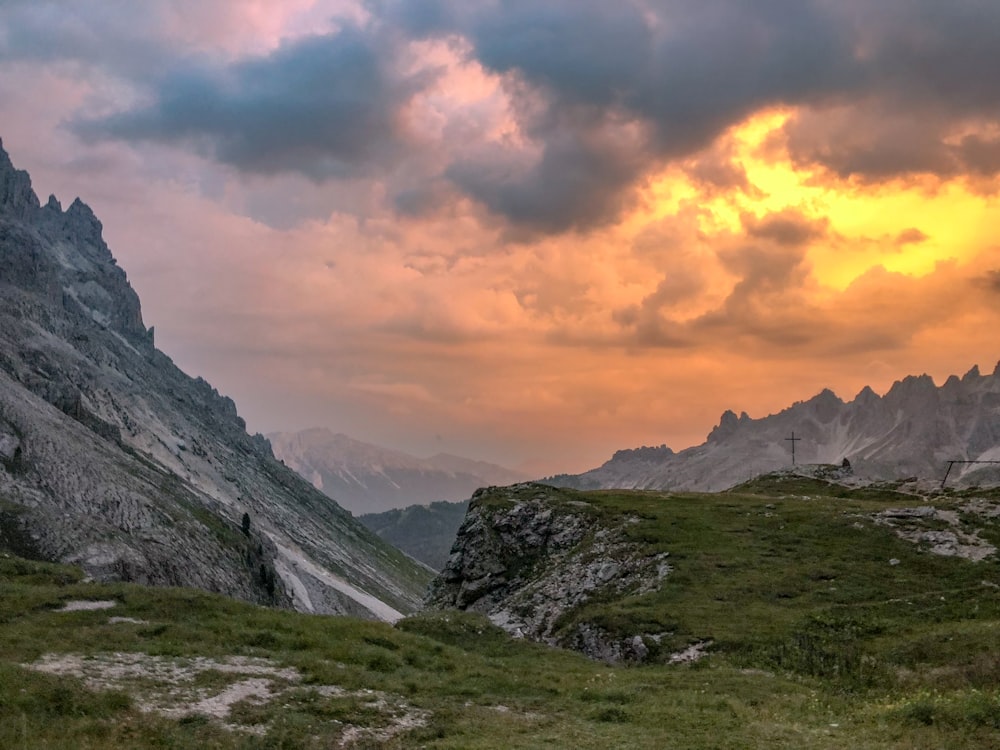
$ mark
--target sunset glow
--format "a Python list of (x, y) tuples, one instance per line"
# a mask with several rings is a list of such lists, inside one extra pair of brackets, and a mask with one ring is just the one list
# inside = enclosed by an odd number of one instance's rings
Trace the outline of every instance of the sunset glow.
[(320, 426), (420, 454), (449, 451), (545, 473), (590, 468), (619, 448), (666, 443), (677, 449), (702, 441), (725, 408), (762, 416), (829, 387), (848, 400), (867, 384), (881, 392), (904, 375), (928, 372), (939, 381), (977, 365), (991, 371), (1000, 354), (993, 331), (1000, 320), (1000, 85), (995, 81), (1000, 13), (979, 3), (950, 3), (946, 22), (902, 1), (881, 13), (872, 2), (761, 4), (725, 0), (722, 13), (642, 0), (613, 9), (599, 2), (504, 3), (298, 1), (293, 3), (150, 2), (113, 14), (100, 2), (61, 3), (11, 2), (0, 8), (0, 135), (15, 164), (30, 171), (43, 201), (53, 191), (66, 205), (79, 194), (102, 219), (109, 245), (139, 293), (160, 348), (234, 398), (254, 431)]

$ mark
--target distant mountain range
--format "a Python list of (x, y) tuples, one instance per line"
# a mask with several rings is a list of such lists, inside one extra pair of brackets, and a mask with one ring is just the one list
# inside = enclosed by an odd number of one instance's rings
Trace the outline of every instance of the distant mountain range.
[(292, 433), (278, 432), (267, 434), (276, 457), (319, 489), (355, 514), (378, 513), (392, 509), (441, 501), (464, 501), (479, 487), (510, 484), (525, 480), (526, 476), (501, 466), (442, 453), (425, 459), (360, 441), (320, 427)]
[(153, 331), (144, 326), (139, 299), (102, 238), (102, 224), (79, 198), (64, 211), (54, 196), (41, 206), (27, 173), (15, 168), (0, 144), (0, 550), (79, 565), (94, 579), (198, 587), (259, 603), (293, 607), (308, 612), (348, 614), (393, 620), (417, 607), (429, 577), (427, 570), (378, 538), (336, 504), (275, 459), (266, 438), (248, 435), (234, 403), (202, 379), (188, 377), (154, 346)]
[[(559, 475), (542, 480), (549, 484), (583, 489), (616, 488), (715, 491), (726, 489), (756, 475), (792, 466), (791, 446), (795, 444), (795, 457), (798, 464), (841, 464), (846, 458), (856, 478), (876, 480), (916, 477), (929, 480), (942, 480), (950, 461), (1000, 461), (1000, 363), (991, 375), (982, 375), (976, 366), (960, 378), (952, 375), (938, 388), (929, 375), (910, 376), (896, 382), (883, 397), (867, 386), (851, 401), (845, 402), (828, 389), (805, 402), (799, 402), (777, 414), (758, 419), (727, 410), (704, 444), (676, 452), (665, 446), (620, 450), (604, 465), (578, 475)], [(995, 483), (1000, 480), (1000, 464), (956, 464), (948, 478), (949, 484)]]

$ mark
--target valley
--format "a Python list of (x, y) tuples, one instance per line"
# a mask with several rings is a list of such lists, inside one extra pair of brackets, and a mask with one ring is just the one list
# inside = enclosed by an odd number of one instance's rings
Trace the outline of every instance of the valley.
[[(582, 535), (560, 548), (505, 527), (523, 546), (499, 545), (492, 602), (524, 616), (525, 592), (559, 571), (560, 550), (586, 558), (596, 540), (621, 533), (632, 558), (670, 561), (657, 585), (596, 586), (551, 620), (541, 638), (570, 646), (580, 632), (600, 633), (604, 645), (643, 643), (645, 653), (620, 651), (608, 662), (513, 635), (488, 620), (499, 620), (495, 606), (427, 610), (390, 624), (258, 608), (198, 591), (83, 582), (75, 569), (5, 556), (0, 559), (0, 719), (0, 744), (11, 747), (128, 746), (464, 748), (614, 747), (627, 748), (896, 748), (989, 747), (1000, 727), (1000, 665), (994, 645), (1000, 621), (1000, 571), (995, 551), (978, 560), (949, 553), (913, 533), (953, 530), (1000, 546), (1000, 498), (995, 491), (949, 491), (920, 497), (889, 487), (858, 489), (790, 475), (768, 476), (727, 493), (581, 492), (527, 485), (477, 496), (469, 517), (504, 514), (531, 501), (543, 514), (579, 516)], [(438, 579), (438, 592), (455, 585), (463, 563)], [(76, 601), (113, 602), (107, 609), (65, 607)], [(470, 522), (463, 530), (469, 542), (478, 534)], [(939, 512), (954, 513), (955, 526), (941, 520)]]

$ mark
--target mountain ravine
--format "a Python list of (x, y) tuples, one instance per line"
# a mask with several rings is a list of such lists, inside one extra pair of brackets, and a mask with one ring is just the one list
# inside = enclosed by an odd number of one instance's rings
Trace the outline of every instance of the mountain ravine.
[(248, 435), (234, 404), (202, 379), (188, 377), (154, 346), (153, 331), (143, 324), (139, 299), (102, 238), (102, 224), (79, 198), (64, 211), (54, 196), (41, 206), (26, 172), (15, 169), (0, 145), (0, 545), (22, 554), (77, 564), (96, 579), (198, 587), (259, 603), (293, 606), (302, 611), (394, 619), (416, 607), (430, 574), (366, 529), (341, 508), (275, 459), (266, 438)]

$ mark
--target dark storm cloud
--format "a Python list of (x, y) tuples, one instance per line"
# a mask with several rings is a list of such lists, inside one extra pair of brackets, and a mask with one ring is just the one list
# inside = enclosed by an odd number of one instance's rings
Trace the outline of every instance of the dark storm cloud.
[[(475, 2), (452, 0), (370, 0), (371, 21), (362, 27), (346, 26), (338, 33), (289, 42), (271, 55), (232, 62), (199, 62), (179, 48), (168, 61), (151, 41), (161, 76), (140, 80), (147, 101), (106, 118), (77, 123), (82, 133), (123, 139), (183, 142), (247, 173), (299, 173), (314, 179), (370, 174), (399, 164), (420, 145), (407, 137), (399, 116), (434, 73), (410, 74), (409, 42), (424, 39), (462, 41), (454, 46), (501, 79), (510, 97), (521, 140), (516, 145), (481, 142), (443, 143), (442, 159), (425, 166), (430, 183), (445, 179), (499, 217), (533, 231), (555, 232), (613, 222), (630, 203), (636, 184), (669, 161), (701, 154), (723, 131), (764, 106), (795, 106), (798, 114), (786, 124), (787, 146), (798, 163), (824, 167), (838, 176), (872, 181), (917, 173), (934, 173), (946, 178), (969, 174), (988, 180), (1000, 171), (1000, 141), (991, 133), (1000, 116), (1000, 4), (991, 0), (704, 0), (695, 4), (678, 0), (574, 0)], [(0, 55), (84, 58), (104, 56), (93, 23), (55, 22), (61, 33), (45, 36), (45, 18), (0, 32)], [(702, 182), (747, 189), (740, 167), (709, 155), (706, 164), (686, 163), (688, 174)], [(423, 200), (411, 179), (405, 187), (388, 186), (400, 208), (413, 214), (435, 209), (436, 200)], [(139, 62), (134, 48), (104, 62), (130, 79), (128, 60)], [(94, 2), (85, 15), (109, 16)]]
[(486, 149), (475, 157), (455, 162), (446, 171), (446, 175), (461, 189), (510, 221), (544, 231), (560, 231), (574, 226), (584, 228), (606, 223), (617, 216), (626, 198), (626, 190), (640, 169), (635, 152), (614, 143), (613, 139), (604, 137), (599, 126), (590, 129), (580, 128), (556, 131), (546, 135), (543, 153), (537, 162), (518, 165), (504, 149)]
[[(1000, 78), (992, 74), (1000, 65), (1000, 4), (983, 0), (886, 0), (875, 3), (864, 0), (710, 0), (701, 3), (581, 0), (546, 2), (463, 3), (439, 1), (379, 3), (379, 11), (418, 35), (461, 34), (471, 42), (475, 58), (488, 69), (537, 93), (519, 113), (522, 127), (541, 152), (533, 168), (510, 171), (508, 154), (499, 152), (453, 166), (451, 175), (488, 208), (513, 220), (552, 229), (611, 220), (625, 203), (623, 195), (646, 172), (667, 160), (696, 153), (728, 127), (765, 105), (796, 105), (806, 114), (789, 124), (790, 146), (797, 161), (822, 164), (839, 175), (876, 179), (928, 171), (947, 177), (965, 173), (996, 174), (1000, 143), (973, 134), (957, 145), (949, 139), (952, 129), (971, 117), (996, 122), (1000, 104)], [(614, 112), (620, 120), (640, 124), (640, 134), (624, 140), (631, 155), (623, 172), (609, 172), (609, 161), (600, 157), (616, 134), (611, 130), (593, 131), (594, 112)], [(568, 180), (559, 155), (576, 135), (578, 170)], [(718, 176), (738, 184), (738, 172)], [(605, 191), (596, 193), (585, 186), (604, 183)]]
[(78, 132), (89, 137), (111, 137), (135, 141), (186, 142), (206, 151), (221, 162), (250, 173), (269, 174), (292, 172), (317, 180), (370, 173), (373, 168), (392, 162), (406, 147), (406, 135), (399, 110), (434, 77), (432, 73), (403, 74), (396, 69), (394, 57), (381, 48), (379, 37), (348, 25), (334, 34), (306, 38), (283, 46), (266, 57), (246, 59), (235, 64), (178, 66), (156, 84), (154, 103), (107, 117), (75, 123)]
[[(762, 105), (790, 98), (816, 100), (853, 78), (854, 66), (823, 11), (798, 1), (663, 3), (647, 7), (638, 2), (611, 4), (592, 0), (539, 3), (519, 1), (463, 7), (447, 14), (438, 7), (432, 14), (438, 24), (447, 21), (472, 43), (475, 57), (487, 69), (504, 76), (513, 91), (523, 87), (536, 96), (514, 96), (520, 126), (541, 152), (530, 168), (512, 172), (508, 153), (489, 153), (453, 165), (449, 175), (493, 212), (550, 231), (609, 222), (619, 215), (637, 178), (670, 158), (685, 156), (711, 143), (721, 131)], [(734, 167), (725, 174), (707, 169), (701, 177), (731, 181), (741, 178)], [(427, 28), (419, 15), (414, 30)]]
[(847, 90), (835, 111), (807, 110), (786, 124), (791, 153), (798, 162), (823, 165), (841, 177), (857, 177), (867, 182), (928, 172), (944, 178), (965, 174), (994, 177), (1000, 170), (1000, 140), (970, 133), (955, 143), (955, 131), (970, 126), (995, 126), (1000, 120), (1000, 79), (992, 72), (1000, 68), (1000, 4), (986, 0), (940, 3), (929, 0), (891, 0), (861, 8), (855, 28), (860, 64), (866, 68), (864, 87)]
[(986, 177), (993, 177), (1000, 173), (1000, 137), (989, 138), (976, 135), (967, 135), (961, 139), (956, 149), (958, 159), (964, 164), (969, 172)]
[[(1000, 142), (974, 135), (966, 136), (956, 143), (949, 137), (952, 129), (962, 124), (961, 116), (942, 111), (921, 111), (920, 107), (898, 102), (866, 100), (831, 109), (801, 111), (785, 125), (788, 148), (793, 160), (802, 166), (821, 165), (842, 179), (855, 178), (868, 183), (919, 174), (933, 174), (943, 179), (965, 174), (990, 177), (1000, 171)], [(996, 107), (995, 117), (1000, 117), (1000, 107)], [(982, 110), (987, 111), (988, 105), (984, 101)]]

